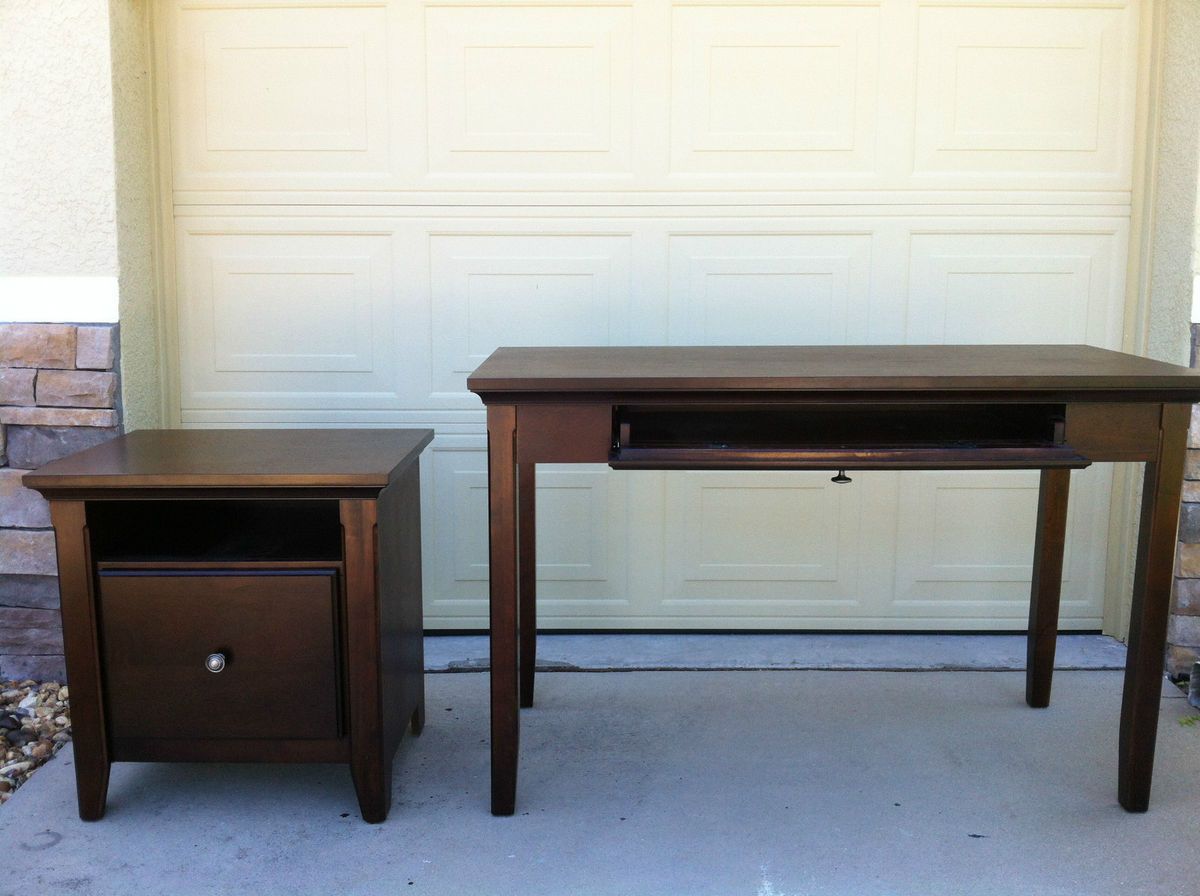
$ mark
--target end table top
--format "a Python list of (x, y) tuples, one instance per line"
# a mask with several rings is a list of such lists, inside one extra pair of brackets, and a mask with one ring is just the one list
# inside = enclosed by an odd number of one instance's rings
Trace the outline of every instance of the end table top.
[(381, 489), (414, 460), (434, 436), (430, 429), (329, 429), (139, 430), (50, 463), (24, 476), (25, 486), (42, 491), (212, 488), (219, 489)]

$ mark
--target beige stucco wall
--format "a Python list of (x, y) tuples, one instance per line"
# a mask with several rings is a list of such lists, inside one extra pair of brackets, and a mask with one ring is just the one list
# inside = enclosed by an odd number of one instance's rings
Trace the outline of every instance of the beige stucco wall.
[[(0, 11), (0, 289), (16, 290), (19, 278), (58, 277), (49, 300), (70, 299), (71, 319), (81, 322), (113, 320), (110, 297), (115, 292), (120, 323), (122, 401), (126, 428), (142, 428), (162, 424), (154, 263), (154, 193), (148, 35), (149, 0), (1, 0)], [(51, 315), (51, 309), (22, 305), (17, 320), (62, 320)], [(96, 278), (109, 278), (113, 289), (97, 288)]]
[(160, 378), (159, 336), (154, 245), (155, 233), (155, 194), (148, 7), (148, 0), (110, 0), (111, 69), (115, 160), (116, 233), (119, 262), (119, 315), (121, 334), (121, 375), (124, 424), (128, 431), (163, 426), (163, 395)]
[(116, 275), (118, 271), (115, 211), (111, 63), (107, 0), (3, 0), (0, 4), (0, 120), (4, 126), (0, 144), (0, 275)]
[(1193, 268), (1196, 240), (1197, 178), (1200, 137), (1200, 0), (1166, 0), (1164, 7), (1164, 52), (1159, 110), (1155, 190), (1151, 220), (1153, 230), (1150, 285), (1145, 344), (1146, 355), (1187, 365), (1190, 353), (1190, 322), (1192, 318)]

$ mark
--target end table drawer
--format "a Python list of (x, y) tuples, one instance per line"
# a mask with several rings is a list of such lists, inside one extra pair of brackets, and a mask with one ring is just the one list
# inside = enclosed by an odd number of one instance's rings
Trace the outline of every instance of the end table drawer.
[(98, 581), (100, 644), (108, 704), (109, 735), (114, 738), (333, 738), (340, 737), (338, 572), (332, 569), (190, 570), (169, 569), (101, 570)]

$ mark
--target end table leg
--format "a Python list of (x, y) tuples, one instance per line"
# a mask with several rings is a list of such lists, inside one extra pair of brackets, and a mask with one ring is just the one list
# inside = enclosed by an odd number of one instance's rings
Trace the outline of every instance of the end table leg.
[(517, 488), (515, 456), (516, 407), (492, 405), (487, 410), (490, 555), (490, 643), (492, 810), (493, 815), (512, 815), (515, 809), (519, 732), (518, 638), (518, 567)]
[(1027, 644), (1026, 702), (1029, 706), (1040, 708), (1049, 706), (1057, 636), (1063, 559), (1065, 546), (1070, 476), (1070, 469), (1045, 469), (1041, 471)]
[(1119, 748), (1118, 798), (1122, 806), (1133, 813), (1148, 809), (1163, 676), (1165, 647), (1188, 425), (1191, 411), (1190, 405), (1164, 404), (1162, 408), (1161, 438), (1157, 462), (1146, 462), (1123, 695)]
[(350, 770), (362, 819), (367, 823), (378, 824), (386, 820), (390, 805), (390, 795), (392, 780), (390, 768), (385, 768), (380, 757), (366, 758), (360, 756), (351, 760)]
[(100, 656), (86, 521), (85, 502), (53, 499), (50, 503), (52, 522), (55, 530), (65, 654), (70, 697), (69, 701), (79, 817), (87, 822), (104, 817), (110, 767), (104, 711)]
[(519, 643), (520, 707), (529, 707), (533, 706), (536, 662), (536, 526), (535, 515), (536, 495), (535, 464), (527, 463), (518, 465), (518, 479), (519, 611), (520, 634)]
[(344, 538), (347, 695), (349, 714), (350, 768), (363, 820), (372, 823), (384, 822), (390, 807), (391, 789), (391, 756), (385, 756), (380, 684), (380, 624), (377, 596), (375, 536), (377, 508), (374, 500), (341, 500), (340, 515)]

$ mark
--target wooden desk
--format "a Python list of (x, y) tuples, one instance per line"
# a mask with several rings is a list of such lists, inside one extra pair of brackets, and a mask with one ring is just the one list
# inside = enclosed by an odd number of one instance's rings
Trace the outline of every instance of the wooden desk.
[(616, 469), (1040, 469), (1041, 477), (1030, 609), (1026, 701), (1035, 708), (1048, 705), (1055, 647), (1070, 470), (1099, 460), (1146, 462), (1120, 732), (1118, 797), (1131, 812), (1148, 808), (1190, 404), (1200, 400), (1200, 371), (1086, 346), (874, 346), (870, 347), (719, 347), (499, 348), (467, 381), (487, 406), (489, 465), (492, 777), (492, 812), (503, 816), (514, 812), (518, 758), (519, 707), (533, 704), (535, 650), (534, 468), (537, 463), (608, 463)]
[(383, 822), (390, 804), (392, 759), (406, 727), (419, 734), (424, 712), (418, 456), (433, 434), (431, 430), (184, 430), (136, 432), (57, 461), (23, 477), (49, 498), (56, 537), (79, 812), (86, 821), (103, 816), (112, 761), (348, 762), (364, 821)]

